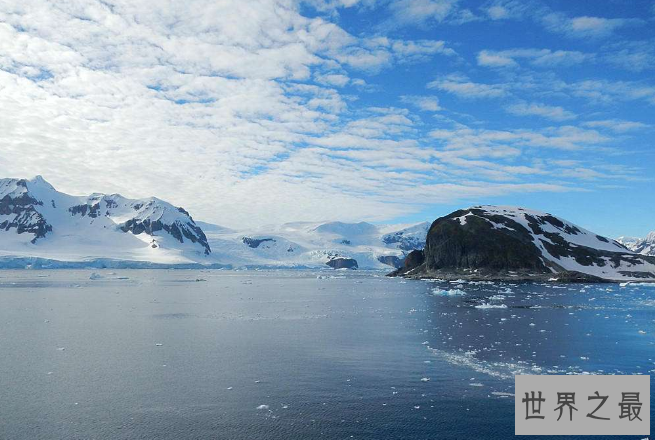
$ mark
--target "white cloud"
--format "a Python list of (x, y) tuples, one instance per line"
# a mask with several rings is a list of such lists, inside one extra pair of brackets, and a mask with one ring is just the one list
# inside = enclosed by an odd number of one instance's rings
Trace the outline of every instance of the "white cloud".
[(389, 8), (393, 15), (393, 20), (399, 24), (425, 24), (430, 21), (443, 22), (448, 15), (455, 11), (458, 0), (394, 0), (390, 3)]
[(615, 132), (622, 133), (633, 131), (637, 131), (649, 128), (652, 128), (652, 125), (642, 123), (642, 122), (629, 121), (617, 119), (610, 119), (608, 120), (600, 120), (584, 122), (582, 125), (586, 127), (607, 129)]
[(422, 110), (427, 111), (437, 111), (441, 110), (437, 96), (428, 96), (408, 95), (405, 96), (401, 96), (401, 101), (405, 103), (411, 104)]
[(547, 29), (556, 32), (564, 34), (571, 37), (580, 38), (601, 38), (610, 36), (618, 29), (631, 26), (638, 26), (643, 24), (643, 20), (632, 18), (608, 18), (589, 16), (583, 16), (570, 18), (561, 13), (555, 12), (551, 12), (539, 18)]
[(343, 87), (349, 83), (351, 79), (347, 75), (339, 74), (316, 74), (315, 77), (316, 81), (323, 84), (331, 86)]
[(512, 58), (512, 57), (498, 52), (486, 51), (486, 50), (478, 53), (477, 59), (478, 65), (489, 67), (514, 67), (518, 65)]
[(478, 65), (489, 67), (514, 67), (518, 66), (517, 59), (524, 59), (529, 62), (532, 66), (550, 68), (558, 66), (567, 66), (581, 63), (587, 61), (593, 60), (595, 56), (592, 54), (587, 54), (577, 51), (567, 51), (559, 50), (553, 51), (549, 49), (508, 49), (510, 50), (496, 51), (484, 50), (479, 52), (477, 58)]
[(482, 8), (490, 19), (493, 20), (520, 19), (528, 12), (531, 6), (530, 2), (526, 1), (512, 0), (495, 0), (482, 7)]
[(636, 72), (640, 72), (651, 69), (655, 69), (655, 41), (621, 41), (610, 44), (604, 47), (604, 61), (616, 67)]
[[(387, 84), (388, 77), (367, 77), (401, 65), (392, 79), (437, 55), (462, 64), (453, 44), (438, 40), (409, 40), (377, 34), (352, 35), (325, 17), (302, 17), (297, 0), (195, 0), (73, 1), (0, 1), (0, 175), (27, 176), (43, 174), (58, 188), (74, 194), (102, 191), (136, 197), (155, 195), (187, 208), (195, 217), (234, 227), (293, 220), (382, 220), (417, 210), (419, 205), (464, 198), (541, 191), (566, 191), (577, 185), (559, 184), (551, 166), (542, 157), (544, 150), (561, 152), (558, 157), (612, 144), (611, 133), (602, 125), (547, 127), (540, 130), (484, 129), (485, 121), (474, 121), (475, 128), (466, 127), (445, 117), (424, 122), (414, 108), (435, 113), (442, 108), (438, 97), (405, 90), (399, 98)], [(639, 82), (542, 82), (535, 76), (529, 92), (545, 95), (549, 91), (600, 101), (630, 99), (655, 102), (655, 89)], [(491, 84), (474, 81), (461, 74), (439, 76), (428, 87), (465, 98), (505, 98), (519, 92), (520, 81)], [(424, 25), (478, 19), (452, 2), (406, 0), (407, 10), (394, 9), (401, 18)], [(348, 7), (376, 7), (370, 0), (315, 0), (315, 7), (332, 15)], [(486, 53), (536, 65), (552, 58), (573, 56), (541, 49), (531, 55)], [(382, 107), (397, 99), (410, 105), (409, 109)], [(575, 167), (593, 169), (583, 159)], [(448, 116), (474, 119), (452, 111)], [(381, 96), (357, 94), (379, 90)], [(553, 108), (541, 109), (553, 118)], [(366, 107), (371, 100), (381, 107)]]
[(505, 108), (508, 113), (518, 116), (537, 116), (542, 117), (556, 121), (564, 121), (574, 119), (577, 117), (574, 113), (570, 112), (559, 106), (551, 106), (541, 103), (534, 102), (530, 103), (526, 102), (521, 102), (509, 105)]
[(433, 89), (437, 89), (445, 91), (466, 99), (489, 98), (497, 98), (505, 96), (507, 93), (502, 85), (495, 85), (471, 82), (466, 76), (458, 74), (451, 74), (428, 83), (427, 87)]

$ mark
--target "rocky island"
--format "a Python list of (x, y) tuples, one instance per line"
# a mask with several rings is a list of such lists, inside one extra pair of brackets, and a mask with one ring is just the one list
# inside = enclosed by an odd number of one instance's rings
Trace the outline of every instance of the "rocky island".
[(427, 234), (425, 250), (414, 251), (407, 256), (404, 266), (390, 275), (417, 278), (514, 281), (525, 280), (542, 281), (585, 282), (655, 281), (655, 258), (639, 254), (628, 249), (618, 242), (593, 233), (564, 220), (547, 213), (521, 208), (497, 206), (476, 206), (471, 208), (456, 211), (433, 222)]

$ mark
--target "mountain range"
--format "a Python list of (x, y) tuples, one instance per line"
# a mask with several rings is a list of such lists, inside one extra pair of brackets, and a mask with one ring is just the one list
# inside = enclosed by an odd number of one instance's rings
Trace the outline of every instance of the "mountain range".
[(154, 197), (143, 199), (128, 199), (117, 194), (92, 194), (88, 196), (72, 196), (58, 191), (41, 177), (30, 179), (0, 179), (0, 267), (78, 267), (82, 266), (115, 267), (189, 267), (198, 265), (212, 267), (317, 267), (381, 269), (400, 266), (409, 251), (423, 248), (429, 222), (407, 225), (374, 225), (366, 222), (354, 223), (331, 222), (323, 223), (298, 222), (246, 231), (237, 231), (217, 225), (195, 221), (187, 211)]
[(648, 234), (645, 238), (625, 237), (619, 237), (617, 241), (632, 251), (640, 254), (645, 255), (655, 256), (655, 231)]
[(375, 225), (370, 223), (316, 222), (298, 222), (244, 231), (195, 221), (187, 211), (157, 198), (129, 199), (117, 194), (92, 194), (88, 196), (72, 196), (58, 191), (41, 177), (30, 179), (0, 179), (0, 267), (177, 267), (386, 269), (395, 268), (401, 273), (412, 271), (416, 276), (514, 278), (528, 274), (543, 278), (555, 274), (579, 274), (606, 280), (641, 280), (655, 277), (655, 259), (647, 255), (653, 252), (654, 233), (644, 240), (612, 240), (583, 229), (567, 221), (543, 212), (511, 207), (480, 206), (458, 211), (434, 221), (408, 225)]

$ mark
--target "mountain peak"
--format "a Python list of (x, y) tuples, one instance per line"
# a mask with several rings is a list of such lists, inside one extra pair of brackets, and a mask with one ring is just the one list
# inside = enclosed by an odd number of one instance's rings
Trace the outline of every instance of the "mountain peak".
[(38, 186), (47, 188), (51, 190), (55, 190), (55, 188), (48, 182), (44, 179), (42, 175), (37, 175), (27, 181), (27, 182), (30, 186)]

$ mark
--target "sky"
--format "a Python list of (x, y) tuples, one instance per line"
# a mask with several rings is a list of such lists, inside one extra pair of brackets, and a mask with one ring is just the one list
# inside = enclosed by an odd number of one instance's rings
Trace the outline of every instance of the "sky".
[(0, 0), (0, 177), (43, 177), (61, 191), (78, 195), (95, 192), (118, 193), (134, 198), (156, 196), (188, 210), (197, 219), (239, 229), (293, 221), (337, 220), (405, 223), (431, 220), (457, 209), (479, 204), (517, 205), (547, 211), (606, 236), (643, 236), (655, 226), (655, 1), (429, 0)]

